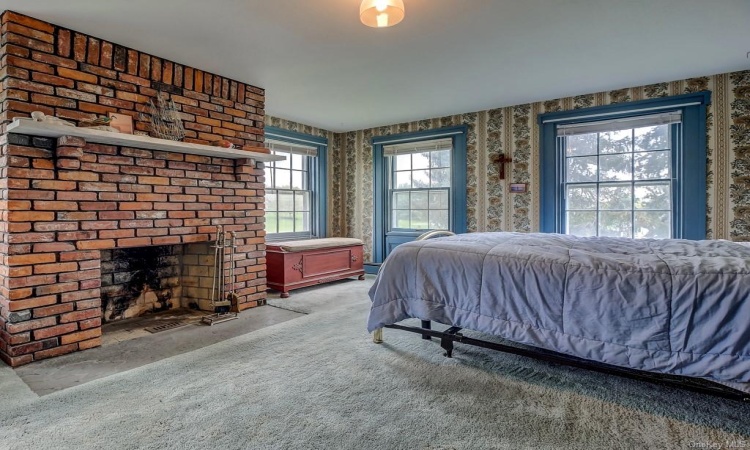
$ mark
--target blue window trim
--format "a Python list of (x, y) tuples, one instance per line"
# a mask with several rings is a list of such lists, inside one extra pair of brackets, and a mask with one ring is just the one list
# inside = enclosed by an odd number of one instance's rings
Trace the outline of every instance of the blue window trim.
[(451, 180), (452, 186), (452, 200), (451, 222), (454, 233), (465, 233), (467, 229), (467, 201), (466, 197), (467, 169), (466, 151), (468, 127), (463, 125), (422, 131), (372, 137), (371, 141), (373, 148), (373, 194), (374, 221), (373, 228), (373, 243), (372, 262), (379, 263), (383, 261), (385, 253), (385, 234), (386, 230), (385, 215), (385, 210), (388, 194), (388, 187), (386, 181), (388, 177), (388, 169), (383, 152), (383, 146), (395, 141), (401, 143), (416, 142), (432, 138), (453, 137), (453, 143)]
[(556, 139), (558, 125), (574, 123), (581, 123), (629, 117), (670, 110), (682, 112), (682, 124), (681, 149), (674, 162), (674, 184), (678, 200), (674, 207), (675, 238), (698, 240), (706, 239), (707, 167), (707, 133), (706, 129), (707, 105), (710, 104), (711, 91), (702, 92), (588, 108), (542, 114), (537, 117), (541, 128), (540, 149), (541, 179), (540, 194), (541, 217), (540, 231), (551, 233), (561, 233), (563, 220), (561, 183), (562, 177), (562, 157), (557, 150)]
[(312, 233), (314, 237), (327, 237), (327, 153), (328, 139), (326, 138), (287, 130), (276, 127), (266, 126), (264, 130), (266, 138), (290, 143), (317, 147), (318, 155), (316, 159), (317, 164), (313, 164), (310, 168), (311, 186), (313, 190), (314, 199), (314, 203), (312, 223), (313, 228)]

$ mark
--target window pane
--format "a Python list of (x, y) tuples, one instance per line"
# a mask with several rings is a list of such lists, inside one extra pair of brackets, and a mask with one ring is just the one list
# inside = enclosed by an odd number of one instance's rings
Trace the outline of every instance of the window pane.
[(430, 187), (430, 179), (429, 175), (430, 171), (428, 170), (416, 170), (412, 172), (412, 188), (426, 188)]
[(393, 199), (393, 209), (409, 209), (410, 205), (410, 201), (409, 192), (395, 192)]
[(411, 192), (411, 209), (428, 209), (428, 192), (426, 191)]
[(599, 209), (606, 210), (631, 210), (632, 206), (632, 188), (630, 184), (622, 185), (608, 185), (602, 184), (600, 186), (599, 199)]
[(277, 214), (279, 218), (278, 233), (289, 233), (294, 232), (294, 225), (295, 221), (293, 212), (281, 212)]
[(393, 222), (392, 226), (395, 228), (410, 228), (410, 210), (397, 210), (392, 214)]
[(599, 214), (599, 236), (616, 237), (624, 237), (628, 238), (632, 237), (632, 211), (601, 211)]
[(429, 228), (434, 229), (449, 229), (448, 210), (429, 210)]
[(654, 179), (666, 179), (670, 177), (671, 169), (671, 150), (665, 151), (657, 151), (634, 154), (634, 177), (639, 180)]
[(577, 135), (566, 137), (566, 156), (576, 156), (595, 155), (597, 152), (597, 143), (598, 133), (591, 133), (587, 134)]
[(628, 180), (632, 179), (632, 154), (617, 154), (615, 155), (601, 155), (599, 159), (600, 180), (603, 181)]
[(283, 169), (275, 169), (275, 186), (273, 186), (277, 188), (286, 189), (291, 188), (291, 171)]
[(298, 232), (302, 231), (307, 232), (305, 231), (310, 231), (310, 212), (296, 212), (295, 215), (295, 231)]
[(286, 169), (290, 168), (290, 164), (291, 154), (286, 152), (275, 151), (277, 152), (273, 153), (278, 156), (283, 156), (286, 158), (282, 161), (275, 161), (275, 164), (274, 162), (276, 168), (286, 168)]
[(667, 239), (671, 237), (671, 213), (667, 211), (635, 211), (635, 238), (644, 238)]
[(392, 158), (392, 187), (394, 191), (391, 195), (391, 228), (412, 229), (422, 230), (434, 228), (448, 228), (450, 219), (451, 150), (427, 151), (405, 155), (397, 155)]
[(436, 168), (446, 167), (450, 167), (450, 162), (451, 150), (445, 150), (443, 151), (437, 151), (431, 152), (431, 167)]
[(669, 125), (661, 125), (658, 126), (638, 128), (634, 129), (635, 141), (635, 151), (671, 149), (669, 134)]
[(265, 229), (267, 233), (278, 233), (277, 222), (277, 213), (273, 212), (266, 212), (265, 217)]
[(430, 155), (429, 151), (424, 153), (418, 153), (412, 154), (412, 169), (426, 169), (430, 167)]
[(584, 185), (582, 186), (569, 186), (567, 194), (567, 209), (578, 210), (593, 209), (594, 211), (597, 207), (597, 185)]
[(277, 202), (277, 193), (274, 191), (266, 191), (265, 200), (265, 209), (268, 211), (273, 211), (277, 210), (278, 207)]
[(400, 189), (411, 189), (411, 172), (396, 172), (395, 177), (395, 188)]
[(599, 143), (600, 147), (598, 151), (602, 154), (607, 153), (617, 153), (632, 152), (632, 129), (627, 129), (625, 130), (620, 130), (601, 133), (599, 135)]
[(314, 227), (312, 222), (313, 194), (310, 182), (310, 171), (315, 157), (282, 150), (272, 150), (273, 154), (284, 158), (284, 160), (267, 163), (264, 168), (265, 182), (265, 217), (266, 221), (265, 228), (268, 234), (303, 232), (311, 232)]
[(435, 169), (431, 170), (431, 187), (449, 187), (450, 183), (451, 173), (449, 167), (444, 169)]
[(394, 170), (399, 171), (407, 170), (411, 170), (411, 154), (406, 154), (404, 155), (396, 155), (394, 159)]
[(309, 191), (305, 191), (301, 192), (295, 192), (295, 211), (310, 211), (310, 203), (309, 201), (310, 195)]
[(635, 209), (648, 210), (671, 210), (671, 183), (636, 183), (635, 188)]
[(596, 229), (597, 213), (594, 211), (569, 211), (567, 214), (567, 234), (579, 236), (596, 236)]
[(594, 235), (616, 237), (639, 237), (660, 238), (671, 237), (672, 191), (672, 175), (671, 125), (660, 125), (570, 136), (558, 140), (558, 145), (565, 144), (566, 171), (565, 186), (567, 233), (579, 235)]
[(428, 210), (411, 210), (411, 228), (420, 230), (425, 229), (429, 229), (428, 218)]
[(291, 184), (292, 189), (304, 189), (307, 187), (304, 185), (303, 172), (295, 170), (294, 169), (291, 173), (292, 177), (292, 186)]
[(449, 193), (448, 189), (443, 191), (429, 191), (429, 207), (433, 209), (449, 209)]
[(294, 196), (293, 192), (289, 191), (278, 191), (278, 211), (293, 211), (294, 203)]
[(567, 173), (566, 180), (569, 182), (578, 182), (597, 181), (597, 157), (575, 157), (567, 159)]
[(291, 156), (291, 168), (293, 169), (300, 170), (302, 169), (302, 165), (303, 155), (293, 154)]

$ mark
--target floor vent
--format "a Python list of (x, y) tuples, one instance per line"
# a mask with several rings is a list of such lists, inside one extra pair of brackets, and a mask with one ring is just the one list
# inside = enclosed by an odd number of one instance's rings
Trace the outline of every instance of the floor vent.
[(146, 327), (145, 330), (151, 333), (156, 333), (183, 327), (188, 325), (188, 323), (181, 321), (176, 321), (174, 322), (170, 322), (150, 327)]

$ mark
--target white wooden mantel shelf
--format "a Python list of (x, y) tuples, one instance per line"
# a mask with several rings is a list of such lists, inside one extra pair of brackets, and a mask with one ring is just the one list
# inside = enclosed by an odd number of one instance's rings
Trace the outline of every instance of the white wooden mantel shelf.
[(12, 133), (55, 138), (66, 136), (72, 136), (84, 138), (87, 142), (161, 151), (231, 159), (252, 159), (265, 162), (285, 160), (285, 157), (237, 149), (230, 149), (206, 145), (161, 139), (145, 136), (111, 132), (80, 127), (76, 127), (40, 122), (25, 118), (17, 118), (7, 126), (7, 132)]

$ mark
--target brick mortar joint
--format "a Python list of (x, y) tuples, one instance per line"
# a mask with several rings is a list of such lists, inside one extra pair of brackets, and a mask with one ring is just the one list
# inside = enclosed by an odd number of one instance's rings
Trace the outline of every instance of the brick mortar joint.
[(62, 147), (77, 148), (81, 148), (81, 149), (87, 145), (87, 141), (83, 138), (70, 135), (63, 135), (58, 138), (56, 147), (58, 148)]

